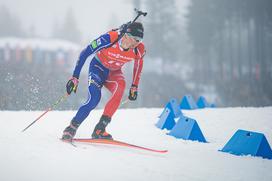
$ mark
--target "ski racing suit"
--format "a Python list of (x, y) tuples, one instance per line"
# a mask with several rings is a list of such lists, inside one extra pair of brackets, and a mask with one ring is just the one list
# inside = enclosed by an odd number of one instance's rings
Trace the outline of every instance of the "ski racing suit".
[(90, 55), (94, 55), (91, 61), (89, 66), (88, 89), (88, 98), (86, 102), (80, 107), (77, 113), (73, 119), (76, 123), (81, 124), (89, 114), (91, 110), (95, 108), (99, 102), (101, 98), (101, 89), (104, 85), (112, 94), (104, 109), (103, 115), (110, 117), (115, 113), (119, 106), (126, 86), (126, 84), (121, 68), (126, 63), (134, 60), (133, 77), (132, 85), (138, 86), (141, 73), (143, 65), (143, 58), (145, 51), (144, 44), (141, 42), (137, 47), (133, 49), (123, 50), (120, 46), (120, 40), (112, 45), (113, 42), (118, 39), (118, 31), (110, 31), (96, 39), (81, 52), (75, 68), (73, 73), (73, 77), (79, 78), (81, 70), (86, 60)]

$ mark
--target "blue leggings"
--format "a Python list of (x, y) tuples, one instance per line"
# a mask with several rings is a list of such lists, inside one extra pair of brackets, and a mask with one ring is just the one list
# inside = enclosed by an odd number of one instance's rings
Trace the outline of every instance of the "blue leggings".
[(108, 69), (105, 67), (94, 57), (90, 63), (89, 70), (89, 84), (88, 91), (89, 89), (88, 95), (88, 99), (79, 109), (77, 113), (73, 119), (73, 121), (79, 124), (81, 124), (86, 118), (89, 114), (91, 110), (92, 110), (97, 106), (100, 101), (101, 97), (101, 89), (103, 86), (103, 85), (108, 77), (109, 73), (109, 69)]

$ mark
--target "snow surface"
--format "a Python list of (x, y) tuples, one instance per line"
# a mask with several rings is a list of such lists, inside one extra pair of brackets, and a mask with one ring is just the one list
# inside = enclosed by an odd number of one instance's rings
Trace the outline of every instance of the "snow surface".
[[(154, 126), (163, 109), (122, 109), (117, 112), (107, 129), (116, 139), (143, 146), (159, 149), (169, 149), (168, 154), (153, 153), (120, 147), (79, 144), (75, 147), (60, 141), (63, 129), (68, 125), (75, 112), (71, 111), (56, 111), (50, 112), (23, 134), (21, 131), (43, 112), (11, 111), (0, 111), (1, 123), (0, 141), (1, 145), (0, 152), (0, 181), (57, 181), (61, 180), (72, 181), (95, 180), (99, 181), (116, 180), (137, 181), (141, 180), (172, 181), (218, 181), (222, 180), (235, 181), (272, 181), (272, 160), (249, 156), (237, 156), (217, 151), (223, 147), (236, 130), (243, 129), (264, 133), (270, 144), (272, 144), (272, 106), (263, 108), (228, 108), (202, 109), (190, 111), (182, 111), (185, 115), (196, 119), (204, 135), (210, 143), (202, 143), (177, 139), (165, 134), (169, 131), (159, 129)], [(78, 130), (76, 137), (89, 137), (103, 110), (94, 110)]]

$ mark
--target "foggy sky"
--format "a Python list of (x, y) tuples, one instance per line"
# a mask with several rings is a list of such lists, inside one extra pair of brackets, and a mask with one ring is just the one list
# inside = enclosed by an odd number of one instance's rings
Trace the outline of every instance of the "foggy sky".
[[(129, 21), (133, 18), (135, 14), (134, 11), (133, 0), (0, 0), (0, 6), (4, 5), (9, 8), (10, 12), (21, 20), (21, 24), (24, 30), (29, 31), (33, 27), (37, 36), (42, 37), (49, 37), (52, 33), (53, 27), (57, 22), (61, 25), (68, 11), (71, 7), (76, 19), (78, 28), (82, 34), (82, 41), (85, 43), (94, 38), (98, 35)], [(176, 0), (177, 8), (180, 12), (180, 16), (185, 12), (184, 10), (190, 0)], [(142, 4), (141, 10), (148, 11)], [(144, 0), (141, 1), (144, 5)]]
[(109, 29), (116, 28), (111, 26), (119, 25), (130, 20), (133, 14), (133, 9), (131, 1), (121, 0), (98, 0), (100, 1), (94, 0), (0, 0), (0, 6), (3, 5), (7, 7), (10, 11), (12, 15), (16, 15), (21, 21), (22, 26), (25, 30), (29, 30), (31, 26), (34, 26), (37, 35), (43, 37), (49, 37), (52, 32), (52, 28), (56, 21), (61, 22), (64, 18), (69, 8), (73, 8), (73, 11), (77, 21), (78, 27), (83, 35), (83, 39), (91, 39), (98, 35), (98, 34), (103, 33)]

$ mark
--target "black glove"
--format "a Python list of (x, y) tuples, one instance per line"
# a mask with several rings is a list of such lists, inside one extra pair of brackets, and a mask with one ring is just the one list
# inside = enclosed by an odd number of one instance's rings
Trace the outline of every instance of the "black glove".
[(74, 77), (73, 77), (67, 82), (66, 86), (66, 90), (68, 94), (69, 96), (73, 90), (75, 94), (76, 92), (79, 81), (78, 78)]
[(128, 99), (132, 101), (135, 101), (137, 99), (138, 91), (138, 87), (136, 85), (132, 85), (130, 89)]

